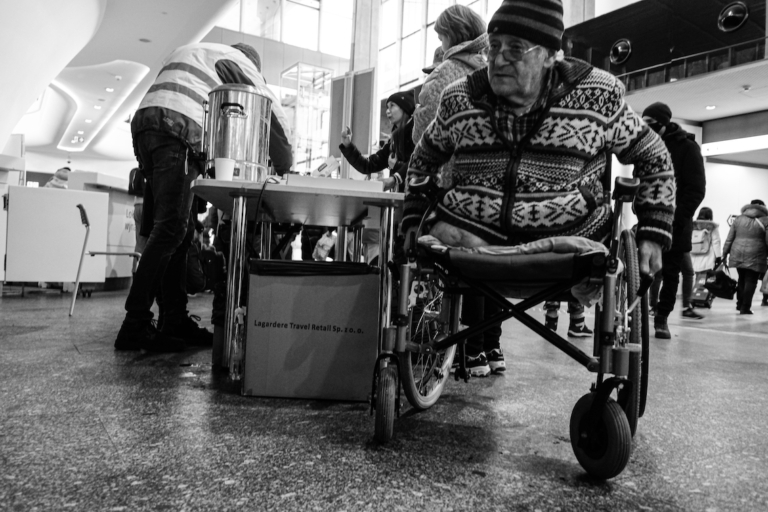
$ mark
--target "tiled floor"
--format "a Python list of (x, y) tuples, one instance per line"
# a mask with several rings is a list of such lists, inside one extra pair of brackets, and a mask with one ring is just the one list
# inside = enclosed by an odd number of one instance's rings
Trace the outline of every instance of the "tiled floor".
[[(210, 349), (168, 356), (113, 352), (112, 344), (121, 320), (125, 292), (96, 292), (91, 299), (78, 299), (74, 317), (68, 318), (68, 296), (40, 291), (25, 296), (5, 295), (0, 301), (0, 510), (38, 511), (229, 510), (462, 510), (621, 511), (625, 510), (768, 511), (768, 309), (754, 303), (755, 316), (737, 316), (732, 302), (717, 300), (704, 321), (682, 320), (676, 310), (670, 319), (673, 340), (651, 340), (651, 378), (647, 413), (640, 421), (630, 464), (620, 476), (606, 483), (590, 481), (575, 459), (567, 436), (570, 411), (592, 382), (586, 370), (512, 321), (504, 325), (503, 345), (510, 365), (506, 375), (460, 383), (451, 380), (436, 406), (416, 415), (407, 408), (396, 422), (396, 439), (384, 448), (372, 443), (373, 421), (365, 404), (241, 397), (225, 377), (212, 372)], [(210, 296), (191, 298), (191, 310), (209, 320)]]

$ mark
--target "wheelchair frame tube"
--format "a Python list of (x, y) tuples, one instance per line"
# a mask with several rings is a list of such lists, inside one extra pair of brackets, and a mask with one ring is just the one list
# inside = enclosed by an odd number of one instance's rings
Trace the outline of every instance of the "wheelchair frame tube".
[(379, 332), (378, 347), (380, 352), (384, 345), (384, 329), (390, 325), (391, 317), (391, 296), (392, 278), (388, 266), (393, 250), (393, 237), (394, 223), (393, 206), (381, 206), (380, 226), (379, 261), (380, 276), (379, 299), (379, 313), (378, 318)]

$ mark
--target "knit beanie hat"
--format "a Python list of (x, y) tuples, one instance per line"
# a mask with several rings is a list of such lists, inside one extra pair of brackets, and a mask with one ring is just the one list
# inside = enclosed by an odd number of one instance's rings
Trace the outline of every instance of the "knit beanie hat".
[(392, 102), (399, 106), (404, 112), (410, 116), (412, 116), (415, 109), (415, 103), (412, 92), (398, 92), (393, 94), (387, 99), (387, 103)]
[(231, 46), (237, 49), (247, 56), (254, 64), (259, 72), (261, 72), (261, 61), (260, 57), (258, 53), (252, 46), (242, 43), (238, 43)]
[(496, 33), (513, 35), (549, 49), (556, 50), (561, 50), (561, 41), (564, 30), (562, 0), (504, 0), (502, 4), (492, 17), (488, 27), (488, 34)]
[(670, 108), (665, 104), (661, 102), (655, 102), (646, 108), (642, 113), (642, 117), (649, 117), (655, 120), (660, 124), (664, 126), (670, 123), (672, 115)]

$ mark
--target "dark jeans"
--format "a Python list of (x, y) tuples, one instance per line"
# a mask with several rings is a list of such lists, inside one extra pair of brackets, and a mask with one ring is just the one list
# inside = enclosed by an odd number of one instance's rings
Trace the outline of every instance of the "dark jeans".
[(751, 305), (755, 291), (757, 287), (757, 283), (760, 273), (753, 270), (741, 268), (737, 268), (738, 275), (737, 292), (737, 306), (741, 312), (747, 312), (751, 310)]
[[(662, 280), (661, 289), (658, 296), (657, 311), (657, 317), (667, 318), (674, 309), (681, 271), (683, 275), (683, 304), (684, 308), (690, 307), (690, 300), (692, 291), (694, 274), (689, 252), (684, 252), (674, 247), (662, 255), (662, 268), (661, 272)], [(653, 294), (651, 301), (653, 303)]]
[[(462, 307), (461, 320), (463, 324), (470, 327), (478, 324), (484, 320), (498, 314), (500, 310), (499, 306), (492, 301), (480, 296), (464, 296), (462, 303)], [(466, 349), (466, 353), (471, 356), (477, 356), (483, 351), (488, 352), (494, 349), (500, 348), (500, 338), (502, 331), (500, 324), (487, 330), (483, 333), (467, 340)]]
[(134, 136), (134, 149), (152, 194), (152, 227), (125, 305), (127, 321), (149, 321), (154, 316), (150, 310), (156, 294), (164, 312), (165, 325), (173, 325), (187, 315), (186, 274), (186, 254), (194, 234), (194, 229), (188, 229), (193, 196), (189, 185), (202, 171), (202, 162), (188, 158), (188, 149), (179, 139), (157, 132), (142, 132)]

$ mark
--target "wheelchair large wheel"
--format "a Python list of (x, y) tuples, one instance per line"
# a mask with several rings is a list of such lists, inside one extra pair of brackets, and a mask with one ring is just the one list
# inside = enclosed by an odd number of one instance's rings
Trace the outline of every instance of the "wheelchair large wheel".
[[(619, 256), (625, 267), (621, 277), (617, 282), (617, 307), (623, 315), (631, 305), (637, 296), (640, 280), (638, 254), (634, 237), (629, 230), (624, 230), (621, 235), (621, 242)], [(642, 367), (641, 352), (635, 351), (630, 353), (628, 379), (632, 384), (630, 389), (623, 389), (618, 392), (617, 401), (624, 411), (629, 424), (632, 436), (635, 435), (639, 416), (642, 391), (641, 380)], [(629, 342), (640, 348), (642, 339), (641, 326), (643, 319), (641, 306), (639, 304), (631, 313), (628, 325), (630, 329)]]
[(596, 395), (595, 393), (588, 393), (579, 400), (574, 407), (570, 421), (570, 437), (573, 450), (576, 457), (580, 464), (592, 477), (600, 479), (610, 479), (620, 474), (626, 466), (631, 455), (632, 447), (632, 437), (626, 415), (620, 405), (613, 400), (609, 398), (599, 418), (595, 421), (589, 413)]
[(381, 443), (386, 443), (393, 437), (394, 429), (394, 419), (396, 414), (397, 400), (396, 396), (397, 388), (397, 370), (392, 366), (388, 366), (380, 371), (376, 393), (375, 414), (375, 440)]
[(641, 391), (639, 417), (643, 417), (646, 405), (647, 397), (649, 374), (649, 347), (650, 329), (649, 320), (650, 316), (649, 311), (649, 299), (647, 294), (642, 300), (642, 316), (641, 320), (642, 348), (641, 373)]
[[(424, 410), (432, 406), (438, 399), (450, 374), (450, 370), (457, 347), (454, 345), (444, 350), (429, 354), (407, 352), (400, 354), (400, 368), (403, 390), (410, 404), (417, 410)], [(409, 312), (410, 325), (409, 340), (416, 344), (423, 344), (443, 339), (451, 333), (456, 332), (458, 321), (451, 312), (451, 299), (438, 289), (437, 283), (433, 280), (416, 282), (417, 292), (416, 302)]]

